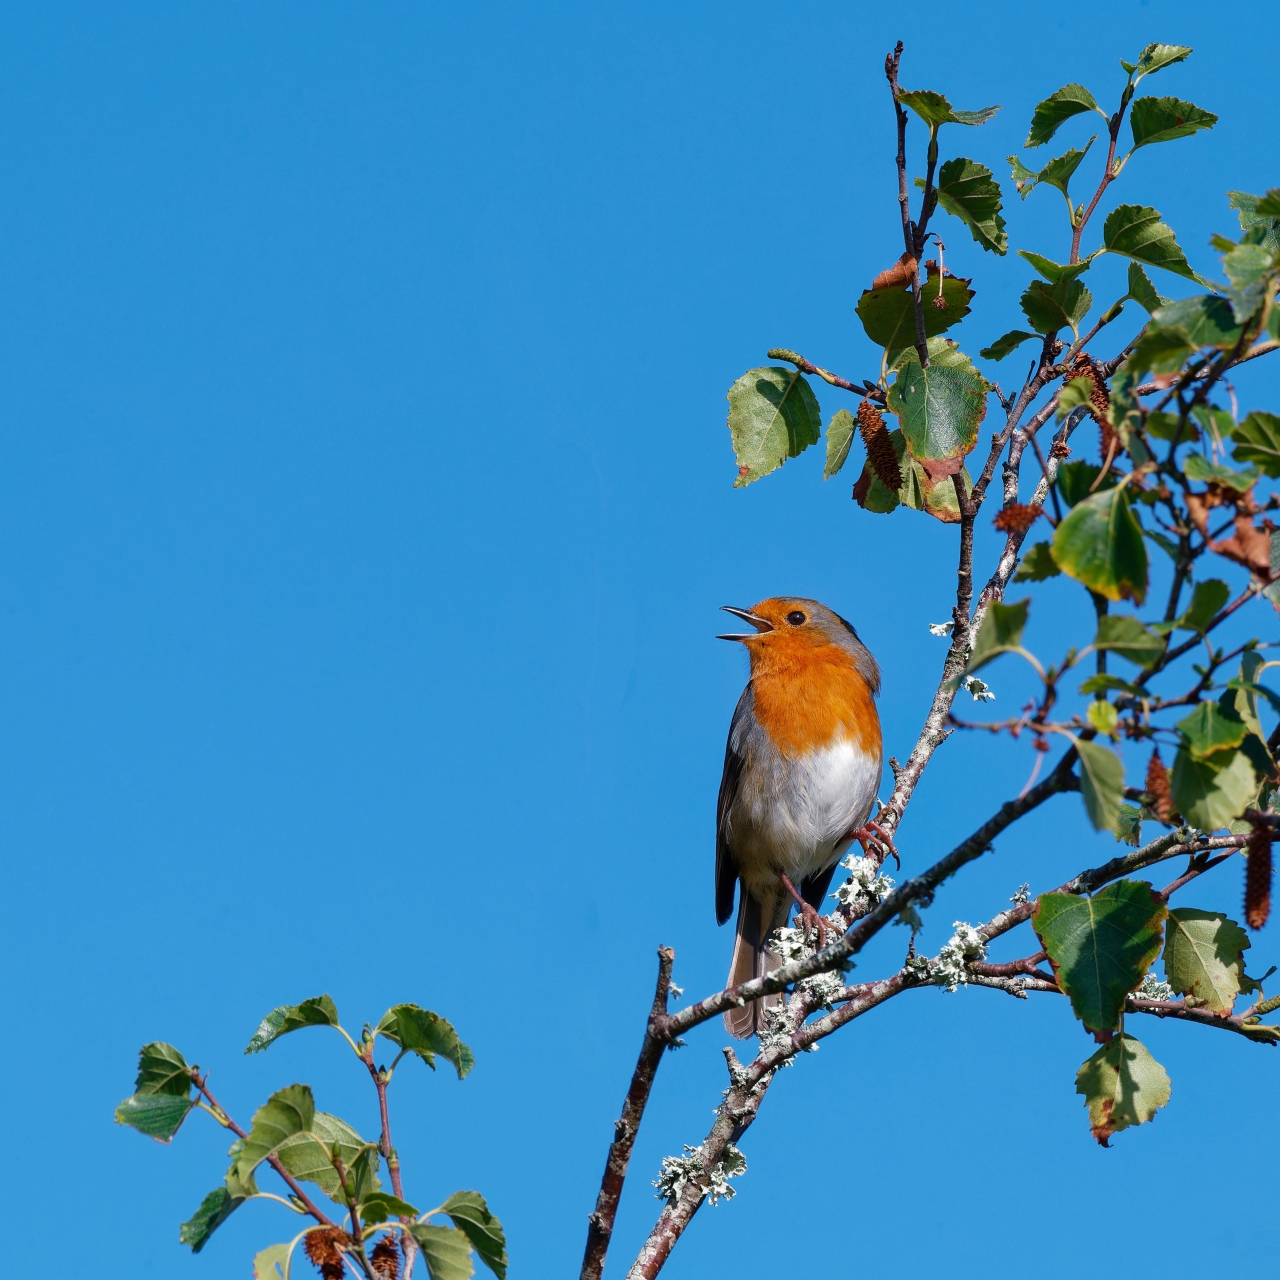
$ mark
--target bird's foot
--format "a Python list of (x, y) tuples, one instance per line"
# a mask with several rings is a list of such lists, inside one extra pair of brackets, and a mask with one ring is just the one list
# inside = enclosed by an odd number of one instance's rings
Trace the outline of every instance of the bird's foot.
[(816, 926), (820, 947), (825, 947), (827, 943), (827, 924), (819, 912), (810, 904), (804, 900), (787, 876), (784, 874), (779, 877), (781, 882), (797, 905), (800, 917), (810, 926)]
[(864, 825), (851, 833), (853, 839), (859, 843), (865, 856), (870, 853), (869, 842), (876, 839), (882, 846), (886, 855), (892, 855), (895, 860), (896, 867), (900, 869), (901, 863), (900, 857), (889, 834), (875, 820), (868, 820)]

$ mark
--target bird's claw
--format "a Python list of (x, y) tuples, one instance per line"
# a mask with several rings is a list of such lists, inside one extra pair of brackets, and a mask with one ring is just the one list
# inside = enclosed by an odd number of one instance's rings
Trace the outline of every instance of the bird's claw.
[(900, 868), (901, 860), (898, 852), (889, 834), (875, 820), (868, 820), (863, 826), (852, 832), (852, 838), (858, 842), (863, 850), (864, 856), (870, 854), (869, 843), (874, 839), (882, 845), (887, 855), (893, 855), (896, 867)]

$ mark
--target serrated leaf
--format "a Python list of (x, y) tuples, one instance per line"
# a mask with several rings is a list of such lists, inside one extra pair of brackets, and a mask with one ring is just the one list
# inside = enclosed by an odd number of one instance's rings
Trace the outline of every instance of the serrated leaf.
[(929, 90), (905, 91), (899, 93), (900, 102), (909, 107), (933, 129), (947, 122), (975, 126), (986, 122), (999, 110), (999, 106), (992, 106), (973, 111), (960, 111), (953, 109), (944, 95)]
[(1149, 327), (1145, 333), (1138, 339), (1126, 360), (1126, 365), (1139, 376), (1147, 372), (1164, 373), (1176, 371), (1197, 350), (1181, 327)]
[(1241, 330), (1235, 319), (1227, 299), (1210, 295), (1197, 295), (1162, 305), (1153, 315), (1153, 326), (1175, 330), (1185, 335), (1188, 342), (1195, 348), (1211, 346), (1221, 349), (1233, 347), (1239, 339)]
[(1235, 460), (1255, 464), (1272, 478), (1280, 477), (1280, 417), (1270, 413), (1254, 411), (1232, 429)]
[(286, 1243), (271, 1246), (255, 1254), (253, 1275), (256, 1280), (287, 1280), (290, 1258), (291, 1246)]
[(1098, 490), (1114, 488), (1117, 482), (1114, 473), (1110, 472), (1099, 481), (1100, 467), (1084, 460), (1060, 463), (1055, 482), (1063, 501), (1069, 508), (1074, 507), (1090, 496), (1096, 481)]
[(1032, 281), (1020, 299), (1021, 308), (1034, 329), (1041, 334), (1053, 333), (1064, 327), (1070, 327), (1074, 332), (1092, 304), (1092, 295), (1084, 283), (1076, 279), (1066, 279), (1053, 284), (1038, 280)]
[(451, 1023), (433, 1012), (410, 1003), (395, 1005), (384, 1014), (374, 1031), (417, 1055), (434, 1070), (436, 1054), (454, 1065), (459, 1079), (464, 1078), (474, 1065), (474, 1056), (468, 1046), (459, 1039)]
[(366, 1196), (359, 1201), (359, 1216), (366, 1225), (379, 1223), (402, 1217), (416, 1217), (419, 1211), (415, 1207), (390, 1193), (379, 1191)]
[[(276, 1153), (284, 1167), (298, 1180), (312, 1182), (337, 1203), (345, 1203), (340, 1180), (328, 1153), (335, 1148), (346, 1169), (352, 1168), (369, 1145), (352, 1127), (335, 1115), (317, 1111), (308, 1130), (294, 1135), (281, 1143)], [(370, 1190), (376, 1190), (378, 1185), (375, 1174)]]
[(922, 464), (932, 482), (959, 472), (965, 455), (975, 446), (979, 427), (985, 414), (989, 386), (966, 358), (945, 363), (939, 360), (922, 369), (918, 358), (904, 360), (887, 393), (887, 406), (898, 418), (909, 453)]
[(1229, 598), (1230, 589), (1227, 583), (1216, 579), (1208, 579), (1196, 584), (1193, 593), (1191, 602), (1176, 623), (1179, 628), (1203, 633), (1209, 624)]
[(461, 1191), (452, 1194), (442, 1207), (442, 1211), (450, 1217), (457, 1228), (463, 1231), (481, 1259), (499, 1280), (505, 1280), (508, 1261), (504, 1231), (499, 1221), (489, 1210), (483, 1196), (474, 1191)]
[(308, 1131), (311, 1127), (315, 1116), (314, 1102), (310, 1086), (295, 1084), (275, 1092), (254, 1114), (251, 1128), (234, 1160), (233, 1170), (241, 1180), (248, 1178), (259, 1163), (277, 1150), (282, 1143), (296, 1134)]
[(1256, 215), (1260, 217), (1280, 218), (1280, 187), (1270, 189), (1258, 202), (1255, 208)]
[(1230, 250), (1223, 258), (1223, 267), (1230, 283), (1226, 296), (1237, 324), (1244, 325), (1261, 307), (1269, 291), (1274, 295), (1275, 279), (1272, 274), (1273, 258), (1271, 251), (1259, 244), (1243, 244)]
[(1151, 315), (1169, 301), (1159, 294), (1141, 266), (1136, 262), (1130, 262), (1128, 268), (1128, 295)]
[(1134, 150), (1143, 146), (1190, 136), (1200, 130), (1211, 129), (1218, 119), (1217, 115), (1203, 110), (1191, 103), (1172, 97), (1137, 97), (1129, 110)]
[(727, 394), (730, 404), (728, 425), (739, 470), (734, 487), (743, 487), (778, 468), (788, 458), (795, 457), (819, 439), (821, 424), (819, 405), (806, 379), (797, 371), (772, 366), (753, 369), (734, 382)]
[[(1257, 237), (1256, 241), (1273, 253), (1280, 251), (1280, 188), (1267, 193), (1265, 198), (1238, 191), (1228, 192), (1229, 203), (1238, 213), (1241, 229), (1248, 234)], [(1260, 212), (1260, 207), (1271, 210), (1270, 215)]]
[(1245, 493), (1257, 483), (1262, 474), (1260, 469), (1252, 467), (1243, 471), (1212, 462), (1202, 454), (1192, 452), (1185, 456), (1183, 464), (1184, 473), (1189, 480), (1215, 484), (1241, 494)]
[(1073, 409), (1088, 406), (1093, 389), (1093, 380), (1085, 376), (1081, 376), (1072, 379), (1063, 385), (1059, 393), (1055, 416), (1060, 420), (1066, 418)]
[(1258, 780), (1253, 765), (1243, 752), (1237, 751), (1219, 768), (1212, 761), (1195, 759), (1185, 746), (1178, 751), (1171, 774), (1171, 788), (1175, 804), (1189, 823), (1203, 831), (1212, 831), (1228, 827), (1255, 798), (1258, 787)]
[(1068, 183), (1081, 162), (1085, 157), (1096, 139), (1095, 134), (1082, 149), (1072, 149), (1050, 161), (1038, 174), (1038, 183), (1053, 186), (1069, 198)]
[[(1116, 841), (1138, 848), (1141, 843), (1141, 826), (1142, 812), (1140, 808), (1123, 802), (1119, 808), (1119, 815), (1114, 831)], [(1093, 705), (1109, 705), (1097, 703)]]
[(824, 468), (824, 479), (829, 479), (840, 471), (847, 459), (857, 422), (847, 409), (840, 408), (833, 416), (826, 429), (826, 458)]
[(1109, 214), (1104, 224), (1104, 245), (1108, 250), (1149, 266), (1156, 266), (1189, 279), (1198, 280), (1177, 243), (1173, 230), (1161, 221), (1159, 213), (1151, 207), (1132, 205), (1120, 205)]
[(1053, 892), (1040, 895), (1031, 920), (1061, 986), (1070, 999), (1074, 1013), (1091, 1033), (1115, 1030), (1128, 993), (1138, 986), (1160, 949), (1166, 906), (1145, 881), (1122, 880), (1109, 884), (1090, 897)]
[(1129, 1127), (1150, 1121), (1171, 1096), (1171, 1086), (1168, 1075), (1140, 1041), (1129, 1035), (1117, 1035), (1096, 1051), (1083, 1065), (1077, 1075), (1076, 1092), (1084, 1096), (1088, 1109), (1092, 1135), (1103, 1146), (1108, 1146), (1112, 1135)]
[(990, 347), (980, 350), (979, 354), (982, 358), (997, 361), (1002, 360), (1024, 342), (1038, 338), (1039, 334), (1018, 330), (1013, 330), (1001, 336)]
[(470, 1256), (472, 1247), (465, 1233), (454, 1227), (435, 1226), (428, 1224), (415, 1224), (409, 1228), (421, 1251), (430, 1280), (468, 1280), (475, 1272)]
[(114, 1116), (117, 1123), (131, 1127), (161, 1143), (168, 1144), (197, 1102), (193, 1098), (166, 1093), (134, 1094), (120, 1103), (115, 1110)]
[(1081, 500), (1063, 519), (1055, 533), (1052, 544), (1053, 558), (1063, 571), (1090, 589), (1113, 601), (1131, 598), (1140, 606), (1145, 597), (1148, 578), (1148, 561), (1141, 528), (1131, 511), (1124, 490), (1117, 488), (1099, 491)]
[(975, 241), (985, 250), (1004, 256), (1009, 245), (1002, 215), (1002, 191), (986, 166), (967, 158), (955, 158), (944, 163), (938, 172), (936, 189), (939, 203), (949, 213), (967, 224)]
[(1075, 744), (1081, 763), (1080, 776), (1082, 796), (1088, 817), (1095, 830), (1113, 830), (1119, 817), (1119, 808), (1124, 788), (1124, 771), (1122, 763), (1114, 751), (1095, 742), (1076, 739)]
[(1164, 652), (1166, 644), (1165, 640), (1145, 627), (1140, 620), (1133, 616), (1106, 614), (1099, 619), (1097, 632), (1093, 643), (1096, 649), (1110, 651), (1142, 668), (1151, 664)]
[(1076, 264), (1059, 264), (1039, 254), (1019, 249), (1018, 254), (1022, 257), (1052, 285), (1061, 281), (1074, 279), (1088, 270), (1097, 254), (1093, 254)]
[(1038, 104), (1035, 110), (1027, 139), (1024, 145), (1029, 148), (1040, 146), (1051, 139), (1061, 125), (1074, 116), (1089, 111), (1099, 109), (1095, 100), (1087, 89), (1075, 82), (1063, 87)]
[(185, 1097), (189, 1095), (193, 1083), (191, 1069), (180, 1052), (172, 1045), (162, 1042), (151, 1042), (140, 1049), (138, 1070), (135, 1081), (135, 1095), (161, 1094)]
[[(856, 310), (868, 337), (887, 350), (899, 350), (914, 344), (916, 337), (913, 295), (911, 291), (892, 286), (887, 288), (865, 290), (861, 295)], [(974, 295), (970, 281), (953, 275), (943, 276), (941, 294), (945, 307), (935, 306), (938, 295), (938, 270), (936, 263), (929, 271), (922, 292), (924, 304), (922, 310), (926, 337), (934, 337), (944, 332), (970, 313), (969, 304)]]
[(965, 672), (972, 675), (1002, 654), (1015, 651), (1021, 647), (1030, 604), (1030, 597), (1012, 604), (995, 601), (989, 606), (975, 641)]
[(1024, 200), (1038, 182), (1039, 174), (1025, 165), (1015, 153), (1006, 158), (1011, 167), (1011, 179), (1014, 183), (1015, 188)]
[(1194, 760), (1215, 762), (1214, 758), (1225, 752), (1233, 752), (1243, 741), (1246, 731), (1243, 721), (1226, 717), (1214, 702), (1200, 702), (1188, 716), (1178, 722), (1177, 728), (1186, 740), (1186, 746)]
[(224, 1185), (217, 1188), (206, 1196), (192, 1218), (180, 1225), (180, 1243), (188, 1245), (194, 1253), (199, 1253), (216, 1230), (249, 1197), (232, 1195)]
[(244, 1052), (248, 1054), (262, 1051), (281, 1036), (305, 1027), (314, 1026), (338, 1026), (338, 1014), (333, 1000), (326, 994), (303, 1001), (295, 1006), (280, 1006), (266, 1015), (255, 1032)]
[(1014, 582), (1025, 581), (1039, 582), (1060, 575), (1062, 571), (1053, 559), (1049, 543), (1045, 540), (1034, 544), (1023, 558), (1013, 578)]
[[(1191, 47), (1157, 43), (1151, 43), (1144, 48), (1133, 68), (1137, 79), (1160, 70), (1165, 67), (1185, 60), (1192, 52)], [(1129, 71), (1128, 66), (1122, 62)]]
[(1169, 912), (1164, 953), (1165, 979), (1179, 995), (1194, 997), (1198, 1004), (1217, 1014), (1229, 1014), (1240, 990), (1244, 973), (1243, 950), (1251, 946), (1245, 931), (1223, 914), (1190, 908), (1179, 908)]

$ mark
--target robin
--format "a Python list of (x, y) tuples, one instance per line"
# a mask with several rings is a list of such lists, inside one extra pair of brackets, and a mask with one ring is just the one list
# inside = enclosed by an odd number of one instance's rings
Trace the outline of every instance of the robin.
[[(874, 699), (880, 688), (880, 668), (849, 623), (822, 604), (807, 598), (780, 597), (763, 600), (751, 609), (724, 608), (753, 627), (753, 633), (717, 636), (746, 645), (751, 675), (732, 717), (718, 802), (716, 874), (716, 917), (722, 926), (732, 913), (736, 883), (741, 882), (735, 941), (728, 985), (736, 985), (780, 967), (781, 959), (763, 947), (772, 932), (786, 924), (793, 900), (804, 915), (816, 919), (838, 861), (855, 839), (864, 840), (875, 824), (867, 824), (882, 776), (882, 736)], [(725, 1026), (734, 1037), (745, 1038), (761, 1031), (765, 1004), (779, 1002), (773, 996), (724, 1013)]]

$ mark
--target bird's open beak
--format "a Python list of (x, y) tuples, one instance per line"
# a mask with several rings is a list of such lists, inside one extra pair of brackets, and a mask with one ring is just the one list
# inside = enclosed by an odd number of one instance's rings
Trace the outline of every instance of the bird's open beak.
[[(757, 633), (772, 631), (775, 627), (768, 620), (747, 610), (724, 605), (722, 609), (751, 624), (755, 629)], [(722, 634), (715, 638), (733, 641), (745, 641), (752, 638), (752, 633), (738, 634)]]

